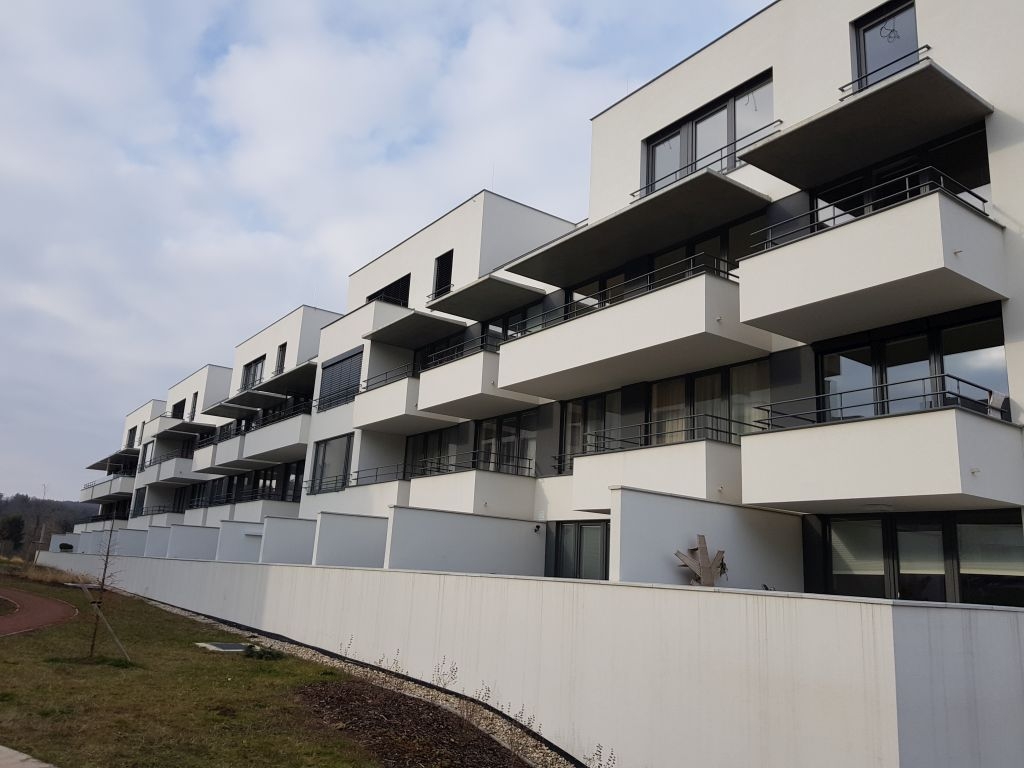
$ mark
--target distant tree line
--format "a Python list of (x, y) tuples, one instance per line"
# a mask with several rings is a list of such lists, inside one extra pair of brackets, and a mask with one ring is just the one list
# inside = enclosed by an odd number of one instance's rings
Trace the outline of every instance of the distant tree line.
[(8, 496), (0, 493), (0, 555), (22, 554), (35, 549), (35, 545), (52, 534), (72, 531), (75, 523), (98, 513), (97, 505), (76, 502), (42, 499), (19, 493)]

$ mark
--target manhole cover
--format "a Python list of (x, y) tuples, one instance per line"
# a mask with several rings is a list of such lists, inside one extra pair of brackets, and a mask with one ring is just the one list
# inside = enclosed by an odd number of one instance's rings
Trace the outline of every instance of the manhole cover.
[(209, 643), (201, 642), (195, 644), (199, 647), (218, 652), (235, 653), (243, 653), (249, 648), (249, 644), (237, 643)]

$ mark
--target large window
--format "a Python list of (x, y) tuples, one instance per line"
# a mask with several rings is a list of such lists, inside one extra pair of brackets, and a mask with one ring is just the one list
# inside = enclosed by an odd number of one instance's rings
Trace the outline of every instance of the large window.
[(856, 89), (862, 89), (882, 80), (917, 62), (916, 52), (919, 47), (915, 11), (913, 2), (898, 1), (889, 3), (855, 22), (855, 34), (857, 61), (857, 72)]
[(641, 194), (654, 192), (696, 171), (706, 168), (718, 171), (725, 171), (737, 166), (736, 152), (769, 134), (774, 118), (772, 78), (768, 77), (742, 87), (735, 92), (644, 141), (646, 176)]
[(502, 472), (510, 474), (533, 475), (536, 468), (537, 410), (520, 412), (477, 422), (476, 455), (476, 468)]
[(284, 371), (287, 348), (287, 343), (282, 343), (277, 348), (274, 375), (278, 375)]
[[(312, 473), (309, 492), (313, 494), (341, 490), (347, 485), (351, 459), (352, 435), (351, 433), (315, 443)], [(293, 475), (281, 479), (288, 487), (294, 489), (295, 481)]]
[(709, 439), (735, 443), (740, 435), (759, 430), (763, 414), (756, 406), (770, 401), (769, 362), (763, 359), (725, 368), (681, 376), (568, 401), (563, 404), (561, 472), (572, 471), (573, 457), (583, 454), (673, 444), (687, 441)]
[(1009, 419), (1008, 384), (1000, 307), (994, 304), (876, 331), (819, 345), (819, 390), (823, 403), (817, 408), (809, 401), (804, 409), (810, 422), (819, 407), (822, 418), (828, 421), (863, 418), (876, 415), (902, 413), (955, 405)]
[(602, 580), (608, 578), (608, 543), (609, 523), (600, 521), (572, 521), (556, 523), (556, 552), (555, 575), (562, 578), (568, 578)]
[(472, 468), (472, 463), (466, 443), (466, 434), (458, 425), (447, 428), (410, 436), (406, 439), (406, 465), (410, 474), (416, 476), (440, 474)]
[(411, 279), (411, 274), (407, 274), (372, 294), (368, 295), (366, 299), (367, 303), (378, 300), (393, 303), (402, 306), (408, 306), (409, 294)]
[(430, 298), (437, 298), (450, 292), (452, 288), (453, 266), (453, 261), (454, 251), (450, 250), (435, 259), (433, 287), (433, 291)]
[(1019, 510), (977, 512), (951, 512), (826, 518), (828, 539), (825, 545), (828, 565), (828, 590), (835, 594), (920, 601), (953, 602), (1024, 606), (1024, 531)]
[(322, 366), (318, 405), (318, 411), (323, 411), (345, 403), (352, 402), (359, 390), (360, 385), (363, 353), (359, 350), (338, 360), (328, 362)]
[(262, 381), (266, 357), (264, 355), (244, 365), (243, 370), (240, 390), (245, 390), (250, 389), (258, 384)]
[(171, 418), (184, 419), (186, 405), (186, 401), (184, 399), (172, 405), (171, 412)]

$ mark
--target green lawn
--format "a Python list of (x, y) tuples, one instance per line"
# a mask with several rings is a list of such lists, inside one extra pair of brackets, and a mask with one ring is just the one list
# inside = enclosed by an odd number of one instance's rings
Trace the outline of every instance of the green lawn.
[[(369, 768), (377, 764), (357, 747), (305, 710), (294, 694), (299, 685), (341, 674), (291, 657), (278, 660), (254, 660), (238, 654), (218, 654), (195, 648), (194, 641), (237, 642), (241, 638), (163, 611), (139, 600), (107, 593), (104, 610), (137, 667), (81, 663), (88, 650), (94, 620), (80, 590), (13, 578), (0, 566), (0, 584), (63, 599), (79, 607), (80, 615), (64, 625), (0, 639), (0, 744), (64, 768), (251, 768), (287, 766), (346, 768)], [(117, 649), (101, 627), (99, 651), (107, 660), (117, 659)]]

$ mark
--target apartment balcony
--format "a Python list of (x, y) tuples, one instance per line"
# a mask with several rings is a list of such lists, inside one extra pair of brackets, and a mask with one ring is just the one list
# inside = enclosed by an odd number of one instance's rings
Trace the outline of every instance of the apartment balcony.
[(646, 188), (634, 194), (635, 199), (629, 206), (601, 219), (576, 228), (564, 236), (537, 249), (504, 269), (508, 272), (564, 288), (570, 288), (603, 273), (619, 268), (634, 258), (656, 252), (763, 210), (770, 202), (769, 198), (719, 172), (706, 167), (691, 173), (689, 167), (674, 178), (661, 181), (657, 190), (644, 194)]
[(739, 286), (725, 263), (695, 256), (627, 282), (622, 285), (542, 314), (517, 329), (518, 336), (502, 344), (498, 384), (499, 388), (560, 401), (616, 388), (638, 381), (654, 380), (756, 358), (767, 354), (770, 347), (769, 333), (739, 323)]
[[(167, 526), (173, 524), (185, 524), (185, 510), (171, 505), (151, 505), (130, 513), (132, 520), (129, 527), (146, 528), (153, 526)], [(141, 525), (133, 525), (133, 523), (141, 523)]]
[(134, 490), (135, 478), (135, 473), (133, 469), (130, 473), (111, 475), (84, 485), (80, 493), (80, 502), (98, 502), (102, 503), (121, 500), (130, 498)]
[(682, 418), (630, 425), (584, 434), (579, 451), (557, 457), (557, 466), (563, 472), (572, 472), (572, 509), (595, 512), (608, 511), (611, 506), (610, 487), (619, 486), (738, 504), (741, 500), (740, 434), (757, 428), (710, 415), (697, 415)]
[(960, 510), (1018, 507), (1024, 502), (1024, 477), (1020, 470), (1024, 457), (1021, 428), (1009, 422), (1004, 396), (957, 378), (945, 375), (871, 388), (764, 405), (766, 430), (742, 437), (742, 492), (743, 503), (803, 512), (838, 513)]
[(427, 459), (412, 467), (408, 503), (409, 507), (524, 519), (533, 519), (535, 484), (533, 461), (516, 457), (500, 457), (494, 454), (475, 451)]
[(546, 291), (540, 288), (504, 278), (492, 273), (484, 276), (460, 288), (444, 292), (428, 302), (427, 308), (433, 311), (438, 311), (484, 323), (493, 318), (513, 311), (541, 299), (546, 295)]
[(740, 154), (741, 159), (801, 189), (812, 189), (981, 121), (993, 111), (993, 107), (926, 56), (930, 49), (925, 46), (904, 59), (907, 67), (875, 83), (871, 77), (861, 78), (840, 88), (841, 98), (837, 104), (780, 132)]
[(261, 522), (267, 517), (285, 517), (294, 518), (298, 517), (299, 505), (297, 501), (285, 500), (272, 497), (280, 494), (257, 489), (257, 490), (240, 494), (236, 499), (230, 519), (236, 522)]
[(317, 496), (316, 505), (319, 509), (335, 513), (361, 515), (386, 516), (388, 509), (393, 506), (409, 506), (410, 476), (404, 463), (356, 470), (344, 476), (330, 477), (314, 477), (305, 482), (306, 497)]
[(312, 403), (307, 401), (278, 412), (265, 415), (253, 421), (246, 432), (241, 447), (241, 458), (244, 460), (275, 464), (303, 459), (308, 445)]
[(355, 399), (353, 414), (353, 424), (355, 428), (366, 429), (395, 434), (408, 435), (431, 430), (457, 423), (458, 419), (424, 411), (419, 408), (421, 380), (413, 375), (413, 365), (409, 364), (371, 377), (364, 381)]
[(495, 340), (485, 335), (432, 354), (425, 363), (420, 374), (419, 393), (419, 407), (425, 411), (466, 419), (479, 419), (526, 409), (547, 402), (543, 398), (499, 388), (497, 384), (499, 377), (499, 348)]
[(363, 335), (364, 339), (405, 349), (415, 349), (464, 330), (468, 326), (465, 322), (424, 311), (412, 309), (381, 299), (372, 302), (373, 316), (369, 324), (370, 330)]
[(183, 450), (157, 456), (148, 460), (145, 466), (137, 475), (136, 482), (137, 486), (171, 487), (169, 486), (189, 485), (209, 478), (193, 470), (193, 460), (191, 451)]
[(740, 321), (799, 341), (810, 342), (1006, 298), (1007, 270), (1002, 228), (986, 215), (986, 201), (931, 167), (872, 188), (764, 230), (763, 251), (742, 260), (739, 267)]

